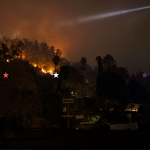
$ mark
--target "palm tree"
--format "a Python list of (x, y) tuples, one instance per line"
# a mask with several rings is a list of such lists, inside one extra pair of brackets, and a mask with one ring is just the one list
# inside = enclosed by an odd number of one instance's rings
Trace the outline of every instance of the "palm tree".
[(97, 61), (98, 65), (98, 74), (101, 74), (103, 71), (103, 67), (102, 60), (101, 56), (97, 56), (95, 61)]
[(55, 73), (56, 71), (56, 66), (58, 65), (60, 61), (60, 57), (58, 55), (54, 55), (54, 58), (51, 60), (54, 62), (55, 66)]
[(85, 71), (85, 67), (84, 66), (87, 62), (87, 59), (84, 57), (82, 57), (80, 61), (81, 62), (83, 66), (81, 68), (82, 72), (82, 76), (83, 75), (83, 71)]
[(108, 54), (103, 58), (103, 62), (105, 70), (106, 70), (110, 67), (117, 64), (116, 63), (116, 62), (113, 57), (109, 54)]

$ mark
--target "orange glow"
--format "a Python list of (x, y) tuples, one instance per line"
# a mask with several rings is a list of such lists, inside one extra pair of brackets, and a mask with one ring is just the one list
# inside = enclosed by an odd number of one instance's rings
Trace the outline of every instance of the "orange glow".
[(37, 67), (37, 65), (35, 64), (32, 66)]
[(7, 61), (8, 62), (9, 62), (8, 58)]
[(25, 55), (23, 53), (22, 55), (22, 59), (25, 59)]
[(42, 69), (42, 72), (46, 73), (47, 72)]
[(53, 71), (51, 70), (46, 72), (50, 73), (49, 74), (53, 75)]

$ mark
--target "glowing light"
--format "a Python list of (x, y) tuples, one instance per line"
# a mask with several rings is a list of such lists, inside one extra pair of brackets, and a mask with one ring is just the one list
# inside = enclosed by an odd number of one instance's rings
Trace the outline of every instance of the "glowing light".
[(9, 62), (9, 60), (6, 61)]
[(53, 71), (51, 70), (46, 72), (50, 73), (49, 74), (53, 75)]
[(87, 22), (91, 21), (105, 18), (114, 16), (123, 14), (136, 11), (150, 8), (150, 6), (145, 7), (137, 8), (133, 9), (120, 11), (107, 13), (101, 14), (96, 15), (82, 18), (80, 18), (76, 20), (67, 21), (63, 21), (57, 24), (56, 26), (60, 26), (58, 27), (65, 26), (69, 26), (73, 25), (77, 23)]
[(34, 67), (37, 67), (36, 63), (35, 65), (34, 63)]
[[(42, 68), (42, 72), (52, 74), (50, 75), (54, 75), (52, 70), (47, 71), (47, 72), (43, 69)], [(35, 68), (35, 65), (34, 66)], [(37, 66), (37, 65), (36, 64), (36, 66)]]
[(42, 72), (46, 73), (47, 72), (42, 69)]
[(23, 53), (22, 58), (23, 59), (25, 59), (25, 55)]

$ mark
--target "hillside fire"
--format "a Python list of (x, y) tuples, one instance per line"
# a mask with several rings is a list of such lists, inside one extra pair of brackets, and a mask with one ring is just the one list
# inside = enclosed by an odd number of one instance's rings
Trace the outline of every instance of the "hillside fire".
[(42, 71), (42, 72), (51, 74), (52, 75), (53, 75), (53, 71), (51, 70), (46, 72), (43, 68)]
[(47, 72), (42, 69), (42, 72), (46, 73)]
[(46, 72), (50, 73), (49, 74), (53, 75), (53, 71), (51, 70)]

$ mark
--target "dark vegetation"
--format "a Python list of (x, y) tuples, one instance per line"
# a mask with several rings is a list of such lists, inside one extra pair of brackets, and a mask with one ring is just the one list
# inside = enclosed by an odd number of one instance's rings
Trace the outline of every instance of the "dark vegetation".
[[(62, 111), (64, 106), (62, 102), (63, 98), (72, 98), (75, 100), (75, 104), (70, 104), (70, 114), (75, 115), (84, 115), (88, 116), (99, 115), (106, 117), (109, 122), (124, 123), (129, 122), (129, 120), (124, 113), (125, 108), (129, 102), (138, 103), (148, 103), (148, 105), (144, 105), (140, 107), (139, 111), (142, 115), (141, 122), (149, 123), (149, 117), (150, 119), (149, 110), (150, 94), (149, 90), (150, 86), (150, 79), (149, 75), (145, 80), (142, 76), (143, 72), (139, 70), (136, 76), (134, 75), (130, 76), (127, 69), (122, 67), (117, 67), (115, 60), (110, 54), (106, 55), (103, 59), (99, 56), (95, 58), (99, 66), (93, 70), (92, 70), (87, 63), (87, 59), (83, 56), (80, 62), (70, 64), (66, 58), (62, 58), (61, 55), (62, 51), (58, 49), (54, 50), (54, 46), (50, 47), (45, 43), (32, 42), (27, 39), (19, 40), (21, 39), (12, 39), (5, 35), (0, 42), (0, 93), (1, 97), (0, 104), (1, 107), (0, 112), (0, 116), (2, 117), (11, 115), (10, 111), (16, 114), (18, 119), (23, 117), (27, 120), (33, 118), (42, 119), (46, 128), (65, 128), (67, 121), (62, 117), (63, 113)], [(42, 72), (41, 68), (46, 71), (51, 68), (60, 74), (58, 78), (56, 78), (52, 75)], [(7, 79), (2, 75), (6, 72), (9, 74)], [(110, 114), (110, 108), (114, 108), (112, 112)], [(76, 123), (72, 118), (72, 124)], [(84, 79), (88, 79), (88, 84)], [(74, 94), (70, 94), (73, 90)], [(33, 67), (35, 63), (37, 66)]]

